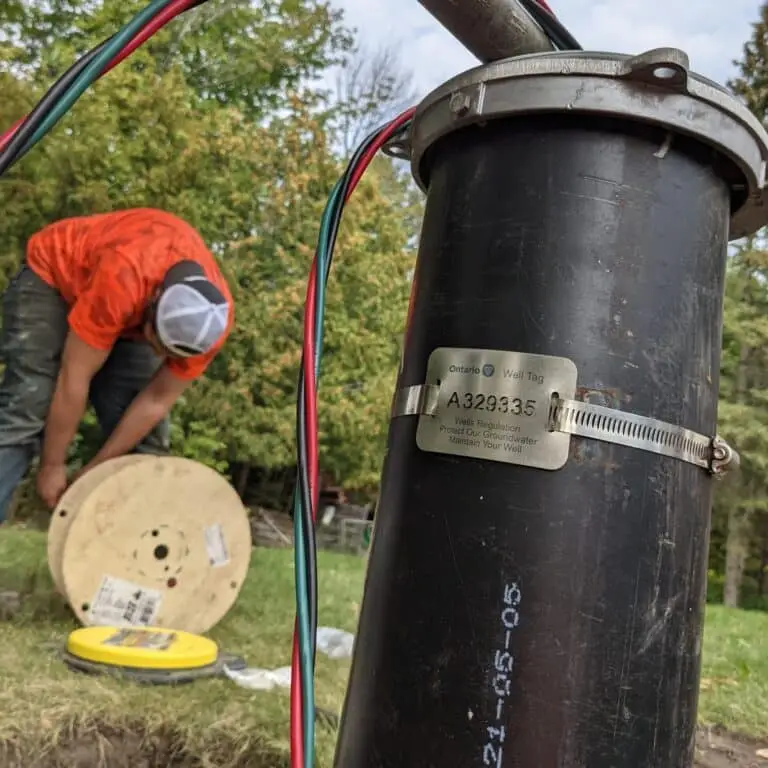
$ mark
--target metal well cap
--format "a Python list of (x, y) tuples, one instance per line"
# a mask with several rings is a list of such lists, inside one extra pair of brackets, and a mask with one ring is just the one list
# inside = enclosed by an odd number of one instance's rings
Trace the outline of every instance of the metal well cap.
[(661, 48), (636, 56), (588, 52), (561, 52), (527, 55), (484, 65), (462, 73), (428, 95), (418, 107), (405, 148), (401, 137), (392, 144), (392, 153), (410, 157), (414, 177), (421, 188), (427, 190), (423, 161), (426, 150), (442, 137), (463, 127), (505, 117), (558, 112), (601, 115), (645, 122), (701, 141), (729, 159), (738, 169), (740, 177), (732, 185), (731, 241), (752, 234), (768, 223), (768, 200), (764, 197), (768, 156), (768, 134), (754, 115), (731, 92), (690, 70), (687, 54), (675, 48)]

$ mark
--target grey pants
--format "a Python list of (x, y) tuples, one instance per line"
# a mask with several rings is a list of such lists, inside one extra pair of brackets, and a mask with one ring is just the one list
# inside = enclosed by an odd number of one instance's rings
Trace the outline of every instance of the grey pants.
[[(5, 366), (0, 387), (0, 524), (5, 520), (9, 503), (16, 488), (26, 474), (33, 459), (39, 451), (46, 418), (55, 388), (64, 344), (68, 330), (68, 308), (62, 296), (24, 265), (10, 283), (2, 299), (2, 333), (0, 337), (0, 355)], [(148, 344), (119, 339), (102, 368), (92, 380), (90, 400), (105, 438), (111, 433), (134, 398), (146, 385), (162, 363)], [(169, 450), (169, 423), (166, 418), (136, 447), (136, 452), (163, 454)]]

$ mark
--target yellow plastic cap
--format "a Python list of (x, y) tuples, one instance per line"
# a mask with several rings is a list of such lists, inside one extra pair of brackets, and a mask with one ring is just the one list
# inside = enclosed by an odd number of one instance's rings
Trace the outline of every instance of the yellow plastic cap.
[(218, 648), (215, 642), (201, 636), (175, 630), (143, 627), (139, 628), (87, 627), (75, 631), (68, 637), (67, 650), (72, 656), (98, 664), (124, 668), (169, 670), (202, 668), (216, 662), (218, 655)]

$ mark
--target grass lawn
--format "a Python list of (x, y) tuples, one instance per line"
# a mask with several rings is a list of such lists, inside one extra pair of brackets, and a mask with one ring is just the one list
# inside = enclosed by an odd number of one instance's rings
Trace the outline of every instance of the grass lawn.
[[(0, 766), (32, 766), (32, 755), (53, 751), (46, 766), (59, 764), (68, 768), (98, 768), (93, 751), (101, 745), (107, 752), (103, 765), (143, 768), (141, 744), (117, 738), (121, 731), (140, 733), (157, 746), (157, 756), (148, 766), (190, 765), (259, 768), (287, 768), (289, 707), (287, 691), (260, 692), (242, 689), (229, 680), (205, 680), (173, 689), (128, 685), (112, 679), (90, 677), (69, 671), (56, 656), (70, 631), (78, 626), (61, 599), (54, 595), (47, 568), (45, 534), (8, 528), (0, 531), (0, 590), (19, 589), (26, 595), (20, 616), (0, 622), (0, 743)], [(244, 656), (249, 666), (272, 669), (289, 665), (294, 612), (292, 551), (257, 549), (253, 553), (251, 574), (234, 609), (210, 634), (223, 650)], [(319, 593), (321, 624), (354, 631), (362, 588), (363, 562), (360, 558), (319, 554)], [(349, 667), (346, 661), (333, 661), (318, 653), (317, 706), (337, 713), (341, 708)], [(335, 733), (319, 723), (317, 733), (318, 765), (331, 765)], [(120, 756), (100, 734), (106, 732), (125, 754)], [(26, 755), (10, 758), (9, 748), (19, 746)], [(72, 748), (75, 734), (80, 742), (79, 751)]]
[[(45, 535), (34, 532), (4, 528), (0, 534), (0, 590), (19, 589), (26, 595), (21, 614), (0, 624), (0, 766), (65, 766), (69, 768), (184, 766), (287, 768), (288, 695), (286, 691), (262, 692), (243, 690), (228, 680), (207, 680), (174, 689), (133, 686), (105, 678), (91, 678), (71, 672), (57, 659), (57, 651), (75, 624), (66, 607), (53, 593), (45, 559)], [(715, 606), (708, 610), (700, 715), (703, 723), (720, 725), (748, 735), (768, 738), (768, 614), (733, 612)], [(211, 634), (224, 650), (245, 656), (249, 666), (274, 668), (288, 665), (294, 612), (292, 553), (282, 550), (254, 550), (251, 574), (235, 609)], [(362, 588), (364, 564), (361, 559), (320, 553), (320, 624), (354, 631)], [(340, 711), (349, 665), (318, 654), (317, 706), (336, 712)], [(318, 725), (318, 766), (331, 766), (334, 732)], [(148, 744), (156, 751), (152, 758), (146, 757)], [(32, 761), (47, 752), (47, 761)]]
[(709, 606), (705, 625), (702, 680), (699, 707), (699, 719), (705, 725), (721, 725), (730, 730), (757, 738), (768, 739), (768, 613), (729, 610), (720, 606)]

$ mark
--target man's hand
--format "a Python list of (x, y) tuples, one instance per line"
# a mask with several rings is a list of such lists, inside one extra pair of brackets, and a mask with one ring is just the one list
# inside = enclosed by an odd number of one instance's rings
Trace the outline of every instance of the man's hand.
[(65, 465), (44, 465), (39, 468), (36, 480), (36, 486), (38, 494), (51, 511), (54, 509), (67, 487), (67, 474)]

